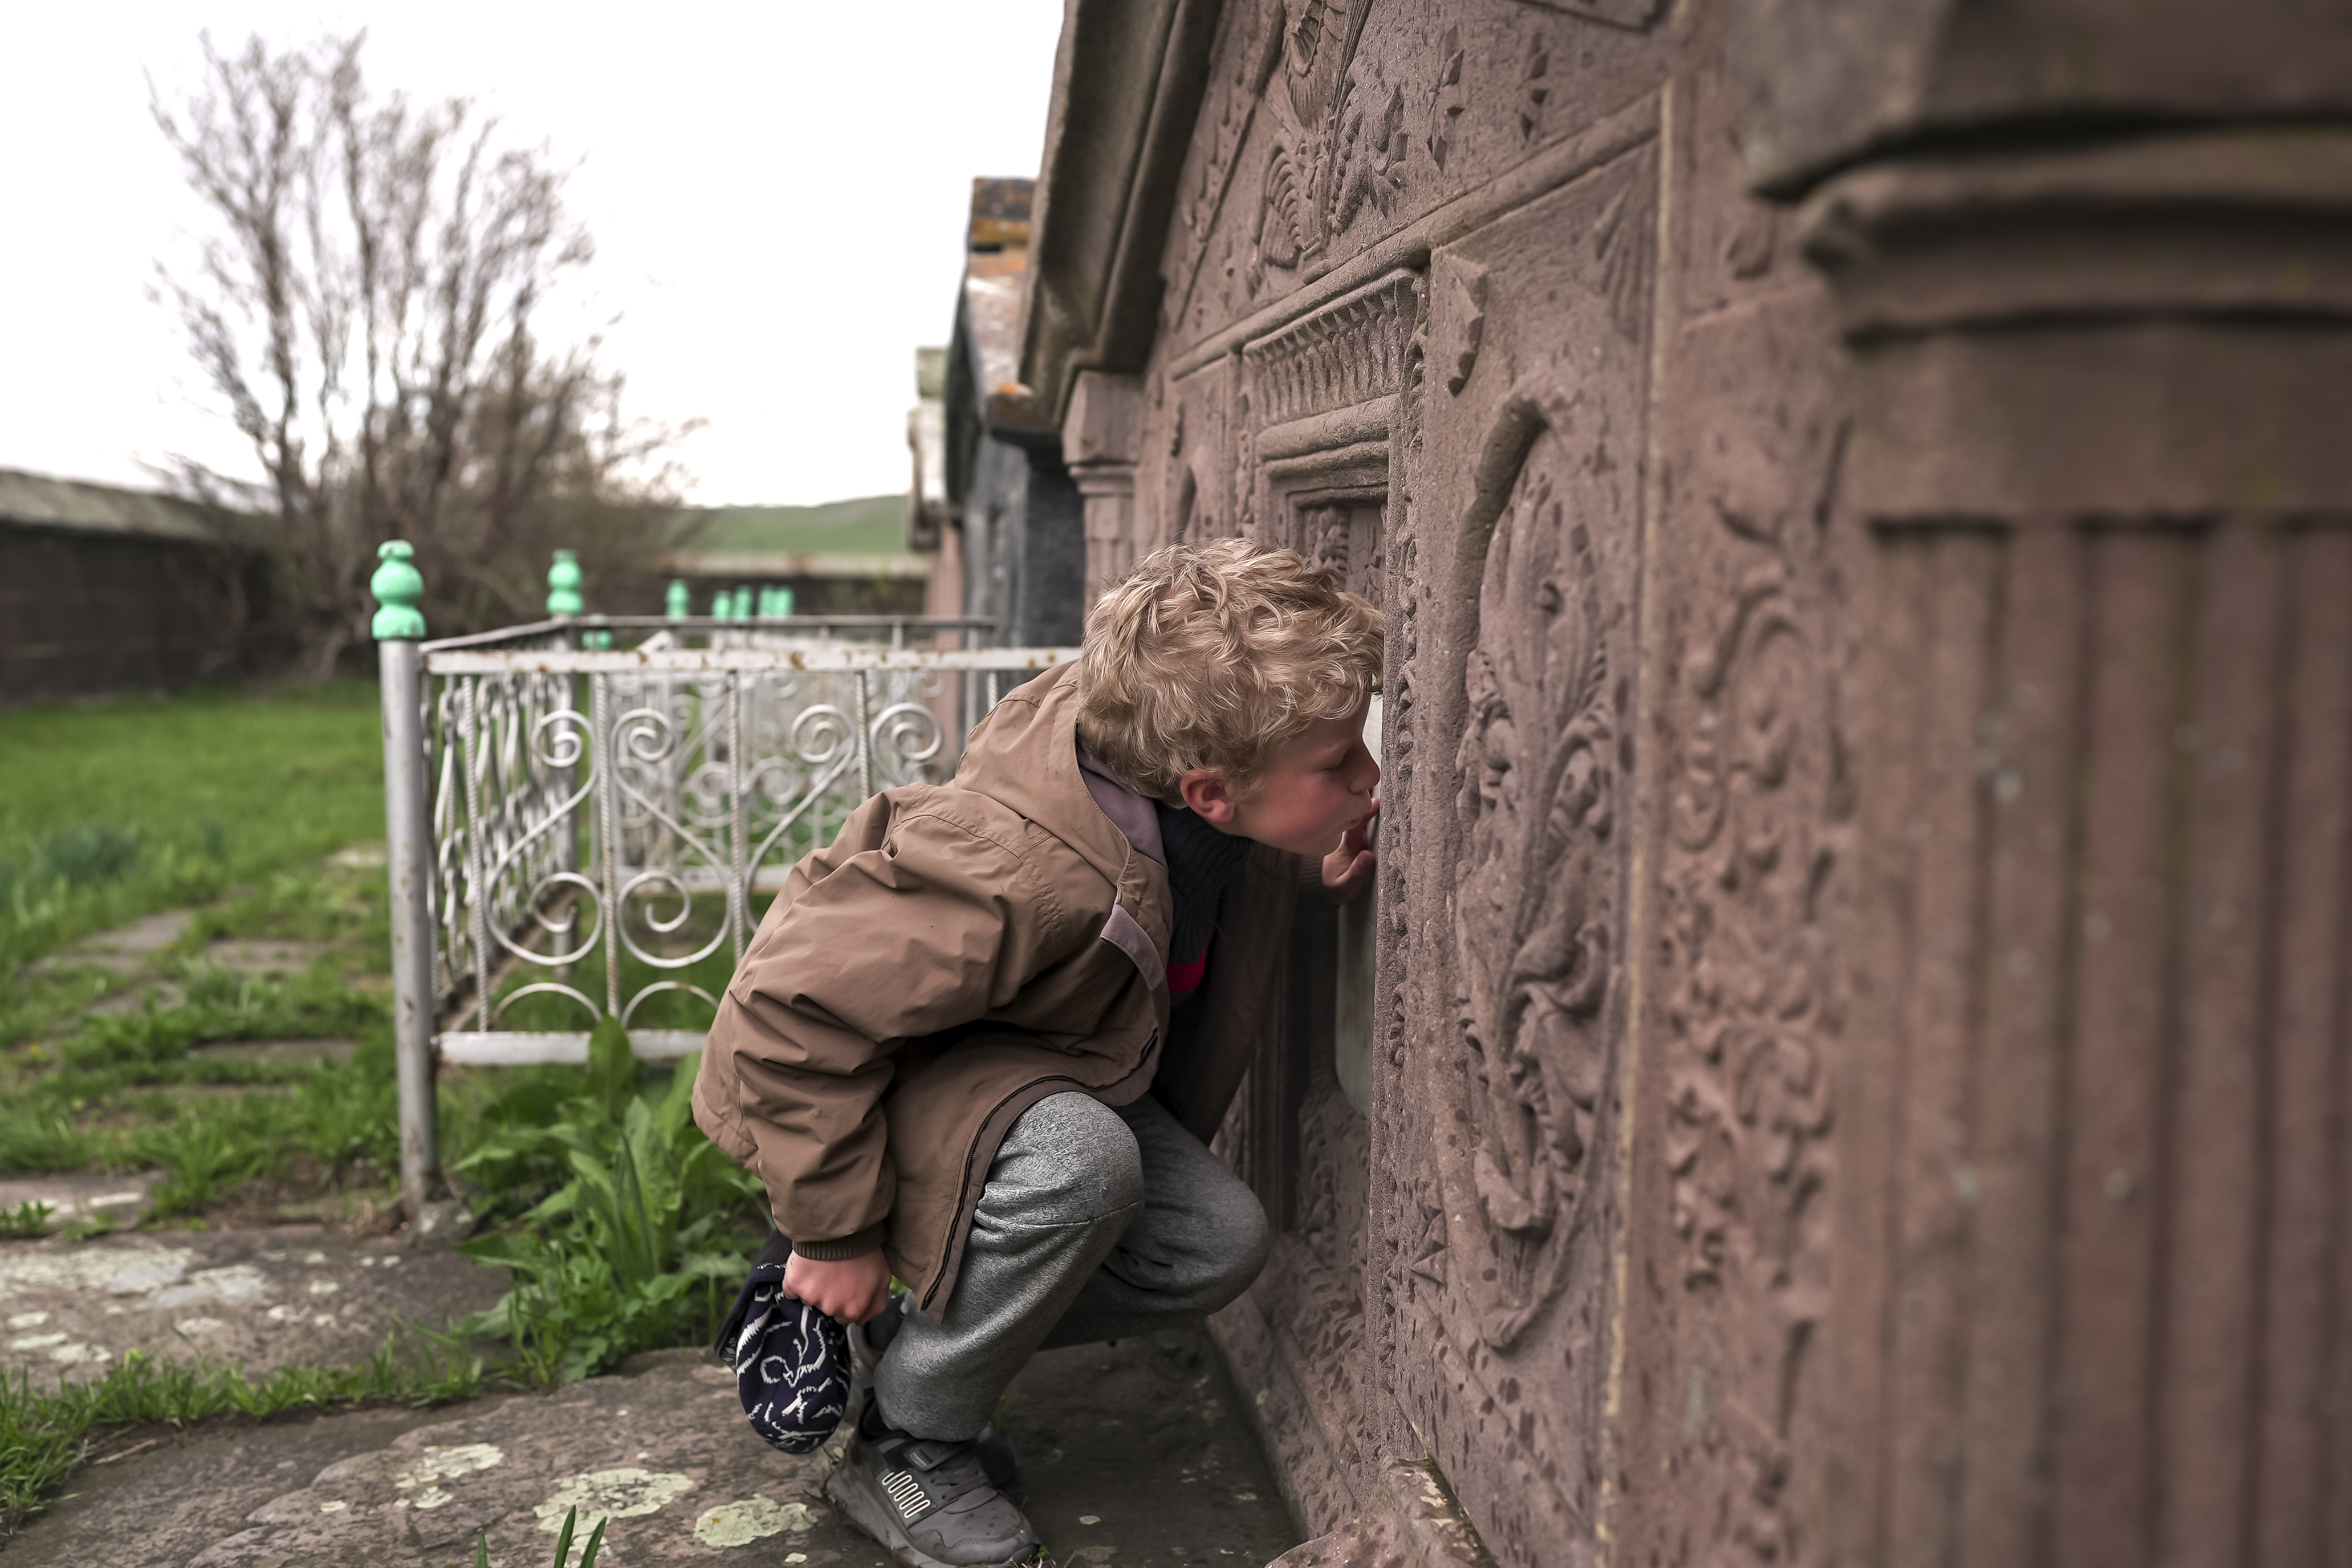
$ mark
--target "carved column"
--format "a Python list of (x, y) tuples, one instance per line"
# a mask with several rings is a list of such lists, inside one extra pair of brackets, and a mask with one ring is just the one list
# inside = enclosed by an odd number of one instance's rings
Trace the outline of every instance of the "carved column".
[(1137, 461), (1139, 450), (1142, 406), (1139, 378), (1087, 371), (1076, 375), (1063, 427), (1064, 456), (1085, 505), (1086, 603), (1091, 605), (1098, 593), (1125, 576), (1135, 559), (1134, 522)]
[(1860, 636), (1861, 943), (1846, 958), (1855, 999), (1838, 1107), (1837, 1248), (1829, 1328), (1837, 1404), (1821, 1563), (1891, 1564), (2314, 1563), (2340, 1561), (2352, 1536), (2352, 1073), (2344, 957), (2352, 936), (2352, 132), (2250, 124), (1861, 164), (1813, 191), (1802, 226), (1841, 315), (1852, 425), (1837, 510), (1869, 540)]

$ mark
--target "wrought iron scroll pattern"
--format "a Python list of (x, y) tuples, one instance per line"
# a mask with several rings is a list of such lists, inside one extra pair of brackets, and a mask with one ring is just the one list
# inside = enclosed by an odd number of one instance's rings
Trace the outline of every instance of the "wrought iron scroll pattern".
[[(752, 931), (753, 894), (779, 887), (790, 867), (874, 789), (941, 779), (953, 770), (949, 732), (932, 710), (954, 676), (929, 669), (566, 672), (520, 650), (511, 673), (431, 673), (425, 707), (430, 759), (436, 1005), (444, 1027), (484, 1030), (509, 1027), (503, 1016), (525, 997), (561, 997), (578, 1009), (577, 1030), (612, 1014), (628, 1024), (655, 996), (688, 994), (716, 1010), (716, 998), (678, 974), (723, 950), (739, 958)], [(601, 949), (607, 977), (600, 998), (572, 983), (573, 967)], [(1000, 683), (993, 669), (972, 683), (992, 700)]]
[(1588, 533), (1555, 486), (1556, 439), (1547, 432), (1518, 480), (1486, 556), (1480, 644), (1470, 653), (1465, 676), (1469, 721), (1459, 749), (1457, 812), (1465, 846), (1457, 926), (1457, 1018), (1465, 1053), (1459, 1118), (1461, 1160), (1445, 1172), (1453, 1210), (1484, 1214), (1482, 1271), (1455, 1284), (1472, 1292), (1485, 1342), (1507, 1350), (1564, 1285), (1571, 1235), (1586, 1218), (1596, 1120), (1614, 1055), (1607, 1014), (1622, 910), (1613, 840), (1622, 680), (1612, 680), (1601, 584), (1607, 578)]

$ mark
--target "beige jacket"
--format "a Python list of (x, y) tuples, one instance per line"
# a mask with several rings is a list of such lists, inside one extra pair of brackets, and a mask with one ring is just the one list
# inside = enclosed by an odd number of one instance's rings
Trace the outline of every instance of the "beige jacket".
[(694, 1092), (696, 1120), (717, 1144), (763, 1178), (777, 1227), (812, 1259), (854, 1258), (879, 1245), (924, 1312), (944, 1311), (984, 1177), (1004, 1132), (1036, 1100), (1075, 1089), (1118, 1106), (1153, 1088), (1198, 1137), (1213, 1134), (1249, 1061), (1286, 944), (1295, 890), (1316, 868), (1300, 858), (1259, 845), (1224, 896), (1196, 1042), (1168, 1059), (1169, 1005), (1163, 957), (1172, 913), (1151, 804), (1099, 771), (1082, 770), (1076, 739), (1075, 665), (1063, 665), (1014, 690), (974, 729), (954, 781), (887, 789), (856, 810), (833, 843), (793, 868), (721, 1000)]

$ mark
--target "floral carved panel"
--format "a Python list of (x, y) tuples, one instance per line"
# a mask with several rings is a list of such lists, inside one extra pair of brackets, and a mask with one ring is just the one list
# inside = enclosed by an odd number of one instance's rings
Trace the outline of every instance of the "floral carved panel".
[(1837, 1077), (1851, 1005), (1844, 905), (1851, 895), (1856, 788), (1840, 695), (1848, 543), (1831, 527), (1843, 441), (1825, 363), (1795, 347), (1814, 340), (1814, 296), (1792, 291), (1762, 308), (1716, 310), (1680, 326), (1673, 422), (1664, 438), (1669, 496), (1651, 590), (1659, 599), (1647, 730), (1656, 770), (1646, 847), (1645, 997), (1629, 1221), (1628, 1473), (1635, 1477), (1615, 1527), (1645, 1562), (1775, 1565), (1818, 1560), (1825, 1316), (1830, 1294)]
[[(1412, 499), (1399, 549), (1417, 580), (1391, 622), (1402, 640), (1391, 738), (1411, 849), (1409, 910), (1382, 1071), (1396, 1124), (1384, 1142), (1381, 1331), (1405, 1422), (1444, 1470), (1488, 1550), (1507, 1566), (1591, 1562), (1603, 1508), (1622, 1219), (1631, 861), (1645, 371), (1642, 318), (1622, 308), (1654, 269), (1642, 235), (1654, 204), (1652, 161), (1637, 153), (1528, 208), (1477, 239), (1433, 257), (1427, 341), (1444, 346), (1446, 377), (1423, 382), (1403, 490)], [(1459, 351), (1475, 326), (1485, 333), (1475, 354)]]

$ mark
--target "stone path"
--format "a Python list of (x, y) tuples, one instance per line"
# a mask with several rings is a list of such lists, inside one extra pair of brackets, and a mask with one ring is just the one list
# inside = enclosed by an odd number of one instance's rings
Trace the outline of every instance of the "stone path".
[[(144, 1431), (113, 1440), (72, 1482), (76, 1495), (0, 1548), (5, 1568), (338, 1568), (360, 1564), (470, 1565), (478, 1530), (500, 1568), (545, 1568), (566, 1506), (580, 1506), (583, 1528), (608, 1514), (604, 1563), (711, 1563), (882, 1568), (884, 1553), (824, 1504), (820, 1490), (833, 1455), (787, 1456), (767, 1447), (744, 1424), (730, 1373), (698, 1353), (658, 1353), (621, 1375), (578, 1383), (551, 1396), (482, 1399), (438, 1412), (364, 1411), (180, 1434)], [(1062, 1568), (1231, 1568), (1265, 1563), (1297, 1540), (1204, 1333), (1171, 1333), (1112, 1346), (1079, 1347), (1041, 1354), (1013, 1385), (1008, 1437), (1024, 1469), (1022, 1498)]]
[[(97, 934), (33, 962), (30, 968), (38, 974), (99, 970), (112, 977), (106, 993), (81, 1010), (99, 1017), (136, 1011), (146, 1006), (176, 1007), (187, 999), (178, 977), (183, 959), (263, 980), (285, 981), (301, 975), (320, 957), (352, 952), (348, 944), (258, 937), (218, 936), (189, 950), (181, 946), (196, 912), (181, 909), (156, 912), (113, 930)], [(326, 857), (326, 864), (346, 868), (383, 863), (380, 846), (360, 846)], [(309, 1049), (278, 1054), (307, 1060), (323, 1055), (349, 1055), (352, 1041), (272, 1042)], [(382, 982), (369, 977), (352, 977), (362, 988)]]
[[(881, 1549), (835, 1515), (819, 1492), (835, 1454), (787, 1457), (760, 1442), (742, 1419), (730, 1374), (698, 1352), (672, 1352), (545, 1396), (500, 1396), (431, 1412), (379, 1409), (112, 1435), (68, 1485), (72, 1496), (0, 1544), (0, 1568), (337, 1568), (355, 1564), (471, 1564), (478, 1531), (503, 1568), (546, 1568), (566, 1505), (581, 1506), (581, 1539), (595, 1518), (609, 1515), (604, 1563), (705, 1562), (881, 1567)], [(121, 1233), (89, 1241), (0, 1241), (0, 1373), (46, 1387), (101, 1374), (132, 1349), (260, 1371), (294, 1364), (347, 1364), (376, 1352), (397, 1319), (435, 1326), (495, 1301), (505, 1275), (446, 1252), (298, 1223), (259, 1228)], [(1060, 1568), (1237, 1568), (1267, 1563), (1298, 1540), (1265, 1459), (1206, 1333), (1194, 1332), (1041, 1354), (1013, 1385), (1007, 1435), (1024, 1469), (1021, 1497)], [(132, 1226), (144, 1211), (152, 1176), (0, 1178), (0, 1207), (49, 1202), (59, 1222), (104, 1217)], [(47, 961), (155, 979), (153, 963), (184, 934), (186, 913), (146, 918)], [(207, 955), (249, 974), (298, 971), (316, 956), (309, 944), (220, 941)], [(347, 1051), (349, 1042), (316, 1040), (210, 1045), (207, 1053), (312, 1056)]]
[[(504, 1274), (446, 1251), (411, 1251), (384, 1238), (352, 1238), (312, 1224), (258, 1229), (141, 1233), (72, 1244), (60, 1239), (0, 1243), (0, 1371), (54, 1389), (66, 1376), (113, 1365), (132, 1348), (186, 1362), (205, 1358), (254, 1371), (296, 1363), (345, 1365), (376, 1353), (399, 1318), (438, 1328), (452, 1317), (492, 1305), (504, 1284)], [(1, 1186), (0, 1201), (22, 1186)]]

